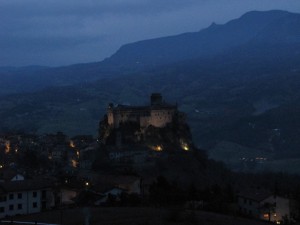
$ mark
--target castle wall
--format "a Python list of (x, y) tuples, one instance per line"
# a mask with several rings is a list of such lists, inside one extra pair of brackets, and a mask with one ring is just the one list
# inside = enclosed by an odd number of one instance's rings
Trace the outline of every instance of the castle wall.
[(109, 125), (113, 125), (114, 123), (114, 115), (112, 110), (110, 109), (108, 109), (107, 115), (108, 119), (108, 123)]
[(173, 109), (152, 109), (151, 112), (150, 124), (156, 127), (163, 127), (167, 125), (165, 124), (172, 122), (174, 113), (176, 111)]
[(129, 112), (114, 112), (114, 120), (113, 124), (115, 128), (118, 128), (120, 123), (122, 123), (130, 121), (134, 121), (134, 119)]
[(151, 118), (148, 116), (141, 116), (140, 119), (140, 127), (146, 127), (150, 124)]
[(118, 128), (121, 123), (130, 122), (134, 122), (139, 123), (140, 127), (146, 127), (150, 125), (157, 127), (164, 127), (167, 123), (171, 123), (174, 115), (177, 110), (177, 106), (173, 106), (163, 103), (162, 98), (160, 94), (156, 93), (151, 95), (151, 106), (129, 106), (119, 105), (115, 107), (111, 104), (109, 105), (107, 113), (108, 119), (108, 124), (114, 128)]
[(114, 128), (118, 128), (120, 123), (130, 122), (134, 122), (138, 123), (143, 127), (149, 125), (149, 111), (147, 110), (140, 110), (124, 109), (120, 110), (116, 109), (112, 110), (113, 109), (108, 109), (108, 124), (112, 126), (114, 126)]
[(114, 126), (114, 128), (118, 128), (120, 123), (129, 122), (135, 122), (139, 123), (141, 127), (146, 127), (150, 125), (157, 127), (163, 127), (167, 125), (165, 124), (172, 122), (175, 111), (175, 109), (151, 109), (150, 114), (150, 116), (148, 111), (138, 111), (130, 110), (114, 111), (110, 109), (108, 111), (108, 124), (112, 126)]

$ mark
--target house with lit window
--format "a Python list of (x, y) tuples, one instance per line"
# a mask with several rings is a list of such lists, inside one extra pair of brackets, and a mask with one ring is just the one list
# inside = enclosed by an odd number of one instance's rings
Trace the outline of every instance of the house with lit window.
[(292, 204), (290, 199), (278, 196), (271, 193), (267, 191), (261, 190), (248, 190), (241, 192), (238, 196), (238, 201), (239, 213), (246, 216), (264, 220), (273, 222), (277, 224), (280, 224), (287, 220), (291, 220)]
[(54, 200), (53, 187), (53, 183), (48, 180), (42, 179), (37, 179), (33, 180), (20, 180), (4, 182), (0, 182), (0, 218), (3, 218), (7, 216), (12, 216), (20, 214), (28, 214), (41, 212), (43, 210), (49, 209), (53, 207), (55, 202)]

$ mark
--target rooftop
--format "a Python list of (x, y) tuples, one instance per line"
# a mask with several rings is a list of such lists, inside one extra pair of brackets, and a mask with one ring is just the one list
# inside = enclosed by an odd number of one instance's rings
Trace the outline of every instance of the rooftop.
[(4, 182), (0, 182), (0, 193), (14, 192), (21, 191), (38, 190), (53, 187), (54, 185), (54, 184), (53, 180), (47, 179), (35, 179), (31, 180), (26, 180), (14, 181)]
[(273, 194), (269, 191), (260, 189), (247, 189), (249, 190), (245, 190), (239, 193), (239, 196), (244, 198), (259, 202), (260, 202), (271, 196)]

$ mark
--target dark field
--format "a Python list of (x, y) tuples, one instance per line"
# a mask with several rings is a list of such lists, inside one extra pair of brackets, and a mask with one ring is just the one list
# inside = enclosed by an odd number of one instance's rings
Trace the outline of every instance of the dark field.
[(90, 211), (90, 225), (96, 224), (107, 225), (163, 225), (174, 224), (183, 225), (187, 224), (216, 225), (261, 225), (269, 223), (259, 221), (236, 217), (200, 211), (181, 210), (175, 208), (171, 209), (159, 208), (129, 208), (94, 208), (86, 209), (80, 208), (57, 211), (46, 212), (32, 215), (20, 216), (15, 218), (16, 221), (33, 221), (69, 225), (81, 225), (85, 224), (85, 217)]

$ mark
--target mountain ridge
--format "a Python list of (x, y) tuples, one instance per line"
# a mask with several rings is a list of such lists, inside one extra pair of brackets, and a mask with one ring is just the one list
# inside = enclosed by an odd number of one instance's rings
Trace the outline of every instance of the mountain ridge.
[(197, 32), (190, 32), (177, 35), (141, 41), (124, 45), (113, 55), (100, 62), (75, 64), (67, 66), (57, 67), (38, 67), (38, 66), (19, 68), (12, 68), (4, 67), (0, 68), (0, 78), (2, 81), (0, 84), (0, 95), (4, 95), (12, 93), (29, 92), (37, 91), (45, 88), (59, 86), (66, 86), (76, 84), (83, 82), (93, 82), (100, 79), (107, 79), (154, 68), (158, 66), (190, 60), (207, 59), (218, 55), (247, 43), (254, 38), (258, 31), (271, 22), (283, 18), (291, 17), (298, 14), (277, 10), (263, 12), (261, 11), (254, 11), (246, 13), (239, 18), (230, 21), (222, 25), (218, 25), (214, 24)]
[(241, 16), (240, 18), (232, 20), (223, 25), (212, 25), (197, 32), (190, 32), (177, 35), (140, 41), (124, 45), (114, 54), (109, 58), (103, 61), (107, 63), (114, 63), (121, 62), (120, 66), (124, 66), (124, 62), (133, 66), (136, 64), (154, 64), (158, 65), (203, 57), (208, 57), (217, 55), (228, 49), (244, 44), (251, 40), (259, 31), (273, 21), (294, 13), (276, 10), (274, 11), (261, 12), (259, 11), (249, 12)]

